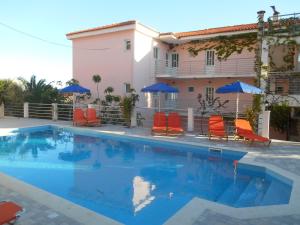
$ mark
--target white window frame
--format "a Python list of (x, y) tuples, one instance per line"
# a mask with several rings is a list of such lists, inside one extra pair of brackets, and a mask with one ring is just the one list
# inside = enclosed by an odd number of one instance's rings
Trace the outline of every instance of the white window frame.
[(193, 86), (189, 86), (188, 88), (188, 92), (191, 93), (195, 91), (195, 87)]
[(165, 57), (165, 66), (168, 67), (169, 67), (169, 54), (170, 53), (166, 52)]
[(179, 54), (177, 53), (172, 53), (171, 56), (171, 67), (174, 68), (178, 68), (179, 64)]
[(275, 94), (284, 94), (284, 87), (279, 85), (276, 85), (275, 88)]
[(124, 45), (125, 51), (130, 51), (132, 46), (131, 41), (132, 40), (126, 39), (124, 41)]
[(124, 83), (124, 87), (125, 93), (130, 93), (131, 88), (131, 84), (129, 83)]
[(159, 48), (158, 47), (154, 47), (153, 50), (153, 55), (154, 59), (158, 60), (159, 58)]
[(212, 102), (214, 98), (214, 87), (208, 86), (206, 87), (205, 88), (205, 99), (208, 103), (212, 103)]
[(205, 54), (206, 54), (205, 56), (206, 62), (206, 66), (214, 66), (215, 64), (215, 51), (213, 50), (207, 50)]

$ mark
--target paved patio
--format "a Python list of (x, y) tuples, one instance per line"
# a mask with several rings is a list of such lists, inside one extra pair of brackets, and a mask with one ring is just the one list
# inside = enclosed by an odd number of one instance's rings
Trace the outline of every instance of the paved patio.
[(7, 188), (5, 186), (1, 181), (0, 184), (0, 200), (4, 200), (2, 199), (14, 201), (23, 206), (26, 210), (22, 217), (17, 221), (16, 225), (78, 225), (82, 224), (73, 219), (68, 217), (54, 209), (50, 208), (35, 201), (27, 197), (21, 193), (18, 193)]
[[(242, 142), (230, 141), (208, 141), (206, 137), (202, 137), (196, 134), (190, 133), (178, 138), (166, 137), (152, 137), (149, 130), (144, 128), (132, 128), (130, 129), (119, 126), (107, 126), (97, 128), (82, 128), (97, 130), (114, 134), (149, 137), (160, 140), (187, 142), (198, 144), (232, 149), (235, 148), (241, 151), (245, 151), (249, 152), (244, 162), (249, 161), (263, 165), (269, 165), (292, 175), (298, 180), (300, 176), (300, 143), (285, 142), (279, 141), (273, 141), (270, 147), (257, 144), (250, 146)], [(20, 219), (18, 224), (26, 224), (30, 225), (37, 224), (57, 224), (64, 225), (71, 224), (73, 225), (82, 224), (60, 211), (56, 211), (55, 207), (49, 207), (38, 202), (29, 197), (21, 191), (16, 191), (7, 187), (6, 183), (0, 180), (0, 199), (9, 199), (17, 201), (26, 208), (26, 213)], [(214, 210), (204, 206), (194, 212), (194, 217), (190, 220), (190, 224), (194, 225), (211, 224), (240, 224), (244, 225), (249, 224), (281, 224), (300, 224), (300, 209), (283, 216), (276, 216), (276, 209), (273, 216), (254, 218), (241, 219), (236, 216), (232, 216), (224, 215), (223, 211)], [(47, 120), (15, 118), (4, 118), (0, 120), (0, 135), (4, 135), (8, 130), (13, 128), (33, 126), (49, 124), (54, 124), (66, 126), (70, 126), (71, 122), (55, 122)], [(296, 193), (298, 197), (299, 192)], [(262, 211), (258, 209), (256, 211)]]

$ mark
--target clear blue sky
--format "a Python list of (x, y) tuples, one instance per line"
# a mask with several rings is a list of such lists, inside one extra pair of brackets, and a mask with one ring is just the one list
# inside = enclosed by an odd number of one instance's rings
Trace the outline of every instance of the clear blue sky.
[[(299, 0), (279, 0), (275, 1), (261, 0), (218, 0), (214, 1), (192, 0), (155, 0), (149, 1), (133, 0), (22, 0), (1, 0), (0, 5), (0, 23), (6, 24), (23, 31), (54, 42), (71, 45), (71, 42), (66, 39), (65, 34), (69, 32), (123, 21), (135, 19), (162, 32), (175, 31), (187, 31), (222, 26), (256, 22), (256, 11), (264, 9), (267, 17), (273, 13), (269, 5), (275, 5), (278, 11), (283, 14), (296, 12), (300, 12)], [(66, 81), (72, 77), (72, 49), (50, 45), (30, 38), (10, 30), (0, 25), (0, 78), (15, 78), (21, 76), (27, 78), (34, 74), (41, 78), (45, 78), (49, 81), (56, 80)]]

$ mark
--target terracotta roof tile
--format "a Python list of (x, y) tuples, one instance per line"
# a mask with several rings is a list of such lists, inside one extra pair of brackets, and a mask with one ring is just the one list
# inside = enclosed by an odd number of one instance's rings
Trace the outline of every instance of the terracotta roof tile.
[(257, 25), (256, 23), (252, 23), (250, 24), (246, 24), (230, 26), (214, 28), (205, 29), (203, 30), (199, 30), (187, 32), (181, 32), (175, 33), (175, 36), (178, 38), (186, 37), (191, 36), (205, 35), (221, 33), (230, 32), (234, 32), (252, 30), (257, 29)]
[(129, 21), (122, 22), (120, 23), (116, 23), (108, 25), (92, 28), (78, 31), (67, 33), (69, 34), (65, 34), (68, 36), (71, 35), (78, 34), (86, 32), (102, 30), (112, 28), (124, 26), (134, 24), (136, 24), (136, 21), (135, 20), (131, 20)]

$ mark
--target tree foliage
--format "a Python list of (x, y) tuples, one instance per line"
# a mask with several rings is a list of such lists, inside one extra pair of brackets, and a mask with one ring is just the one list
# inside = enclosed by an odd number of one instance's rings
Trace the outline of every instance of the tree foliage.
[(246, 112), (245, 110), (247, 120), (249, 121), (252, 127), (252, 128), (256, 129), (258, 126), (258, 117), (260, 112), (261, 114), (261, 100), (262, 96), (260, 95), (253, 95), (253, 97), (252, 106), (246, 109)]
[(137, 94), (136, 93), (134, 89), (131, 89), (129, 94), (123, 97), (121, 103), (123, 115), (125, 119), (127, 126), (130, 127), (131, 117), (132, 114), (135, 106), (137, 104), (135, 103), (139, 101), (139, 95)]
[(79, 85), (79, 81), (73, 78), (69, 80), (66, 82), (67, 87), (68, 86), (73, 85)]
[(283, 103), (281, 104), (272, 104), (270, 107), (271, 115), (270, 122), (272, 127), (278, 131), (283, 133), (287, 131), (289, 128), (289, 124), (291, 109), (287, 103)]
[(99, 93), (99, 84), (101, 81), (101, 76), (97, 74), (93, 75), (92, 79), (94, 82), (95, 84), (96, 82), (97, 88), (97, 97), (96, 101), (99, 101), (100, 100)]
[(23, 101), (23, 91), (21, 85), (13, 81), (8, 79), (3, 79), (5, 80), (0, 80), (0, 104), (5, 103), (3, 104), (12, 103), (22, 103)]
[(54, 102), (58, 103), (63, 101), (64, 97), (59, 93), (58, 89), (52, 86), (52, 82), (48, 83), (47, 84), (45, 79), (37, 80), (35, 75), (33, 75), (28, 81), (25, 79), (21, 77), (19, 79), (21, 82), (23, 86), (24, 90), (24, 100), (28, 102), (35, 103), (54, 103)]

